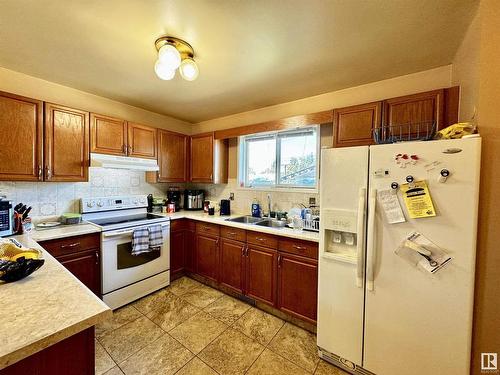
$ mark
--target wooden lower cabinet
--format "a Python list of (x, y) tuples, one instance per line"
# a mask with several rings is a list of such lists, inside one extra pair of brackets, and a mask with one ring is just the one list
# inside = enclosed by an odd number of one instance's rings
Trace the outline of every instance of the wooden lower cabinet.
[(184, 271), (186, 260), (185, 236), (186, 234), (184, 230), (177, 231), (172, 231), (170, 238), (170, 279), (172, 280), (176, 279), (182, 275)]
[(275, 306), (276, 285), (277, 251), (270, 249), (254, 245), (248, 245), (246, 252), (246, 286), (245, 288), (247, 296), (261, 301), (267, 303), (272, 306)]
[(85, 235), (69, 237), (39, 242), (40, 245), (53, 256), (85, 285), (99, 297), (101, 297), (100, 259), (100, 233), (94, 233)]
[(245, 249), (245, 243), (224, 238), (222, 238), (220, 244), (220, 257), (219, 280), (221, 284), (239, 293), (244, 293), (245, 269), (245, 259), (244, 255)]
[(189, 272), (196, 273), (196, 233), (193, 225), (190, 229), (189, 226), (190, 224), (194, 224), (193, 222), (188, 222), (188, 228), (186, 229), (184, 238), (186, 258), (185, 259), (185, 269)]
[(94, 326), (61, 341), (12, 365), (0, 370), (0, 375), (28, 375), (33, 374), (40, 375), (56, 374), (75, 375), (95, 375), (95, 349)]
[(318, 265), (317, 261), (307, 258), (289, 254), (280, 253), (278, 261), (278, 296), (277, 307), (290, 314), (311, 322), (315, 322), (317, 315), (317, 295), (318, 273)]
[(95, 249), (65, 256), (55, 258), (95, 294), (100, 296), (101, 294), (100, 269), (99, 264), (99, 249)]
[(218, 276), (218, 264), (219, 256), (218, 258), (219, 241), (219, 237), (210, 237), (198, 234), (196, 236), (196, 273), (197, 273), (213, 281), (217, 282)]

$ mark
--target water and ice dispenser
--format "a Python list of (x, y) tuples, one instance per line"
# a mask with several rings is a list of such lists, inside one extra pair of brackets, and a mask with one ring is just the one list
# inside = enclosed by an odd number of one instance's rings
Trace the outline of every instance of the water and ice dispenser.
[(321, 223), (324, 239), (324, 247), (323, 251), (325, 256), (335, 258), (339, 260), (343, 260), (350, 263), (356, 263), (357, 259), (357, 249), (358, 241), (363, 241), (358, 234), (358, 215), (357, 211), (337, 209), (324, 209)]

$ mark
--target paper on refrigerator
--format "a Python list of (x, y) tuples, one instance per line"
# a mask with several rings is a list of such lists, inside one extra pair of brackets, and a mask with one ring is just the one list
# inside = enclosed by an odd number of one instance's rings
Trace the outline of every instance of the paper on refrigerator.
[(388, 223), (391, 224), (401, 223), (406, 221), (405, 217), (402, 210), (400, 203), (397, 196), (392, 189), (386, 189), (384, 190), (380, 190), (377, 192), (378, 200), (381, 205), (386, 217)]
[(401, 190), (403, 195), (403, 199), (411, 219), (419, 218), (432, 217), (436, 216), (436, 212), (432, 200), (426, 181), (417, 181), (411, 184), (405, 184), (401, 185)]

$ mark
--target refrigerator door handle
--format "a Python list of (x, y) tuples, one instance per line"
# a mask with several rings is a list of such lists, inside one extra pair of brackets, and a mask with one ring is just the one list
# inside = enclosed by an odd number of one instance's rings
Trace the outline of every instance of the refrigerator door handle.
[(364, 235), (365, 229), (364, 224), (365, 220), (366, 200), (366, 188), (360, 188), (359, 191), (358, 212), (357, 217), (357, 246), (356, 269), (356, 285), (359, 289), (363, 287), (363, 279), (364, 257)]
[(368, 217), (367, 240), (367, 267), (366, 286), (369, 291), (374, 291), (374, 271), (375, 249), (375, 241), (374, 237), (375, 231), (375, 213), (376, 205), (377, 189), (371, 189), (369, 196)]

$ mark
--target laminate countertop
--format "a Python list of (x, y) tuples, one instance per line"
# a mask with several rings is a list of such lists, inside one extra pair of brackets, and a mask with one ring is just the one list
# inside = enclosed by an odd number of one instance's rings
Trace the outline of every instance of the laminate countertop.
[(188, 219), (201, 221), (211, 223), (248, 230), (280, 236), (314, 242), (319, 242), (319, 233), (307, 231), (300, 231), (285, 227), (281, 228), (266, 227), (229, 221), (226, 219), (244, 216), (244, 214), (233, 214), (230, 216), (221, 216), (216, 213), (215, 215), (209, 215), (201, 211), (185, 211), (183, 210), (178, 212), (169, 214), (159, 213), (156, 214), (168, 217), (172, 220), (181, 219)]
[(13, 237), (26, 247), (42, 249), (45, 263), (41, 268), (29, 276), (16, 282), (8, 283), (0, 283), (1, 308), (0, 331), (0, 370), (8, 366), (92, 326), (109, 317), (112, 313), (108, 306), (96, 296), (47, 252), (40, 247), (28, 234)]

